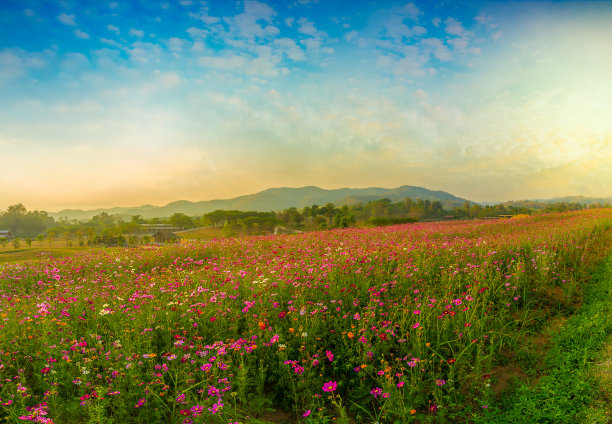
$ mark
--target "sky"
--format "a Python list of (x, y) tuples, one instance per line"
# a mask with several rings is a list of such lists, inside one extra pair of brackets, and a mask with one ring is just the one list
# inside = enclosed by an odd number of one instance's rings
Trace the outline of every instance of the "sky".
[(0, 210), (17, 203), (39, 210), (168, 204), (172, 201), (229, 198), (275, 187), (317, 186), (325, 188), (415, 185), (445, 191), (477, 202), (543, 198), (567, 195), (612, 196), (612, 1), (573, 2), (289, 0), (281, 1), (180, 0), (102, 1), (1, 0), (0, 11)]

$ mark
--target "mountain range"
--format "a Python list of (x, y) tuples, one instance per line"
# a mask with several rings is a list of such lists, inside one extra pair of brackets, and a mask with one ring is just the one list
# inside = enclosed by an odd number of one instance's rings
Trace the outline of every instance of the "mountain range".
[(254, 194), (245, 195), (229, 199), (208, 200), (194, 202), (182, 200), (176, 201), (163, 206), (146, 205), (135, 207), (122, 207), (102, 208), (90, 210), (68, 209), (48, 213), (56, 219), (61, 218), (76, 219), (82, 221), (90, 219), (94, 216), (104, 212), (110, 214), (128, 218), (133, 215), (139, 215), (144, 219), (169, 217), (175, 213), (182, 213), (189, 216), (198, 216), (218, 209), (268, 212), (284, 210), (294, 206), (299, 209), (316, 204), (321, 206), (327, 203), (333, 203), (337, 206), (349, 205), (361, 202), (365, 203), (372, 200), (387, 198), (395, 202), (407, 198), (435, 201), (440, 201), (445, 208), (450, 208), (464, 204), (467, 200), (443, 191), (435, 191), (420, 187), (412, 186), (403, 186), (391, 189), (378, 187), (362, 188), (344, 188), (328, 190), (313, 186), (308, 186), (297, 188), (270, 188)]
[[(315, 204), (322, 206), (330, 202), (337, 206), (348, 205), (385, 198), (395, 202), (408, 198), (435, 201), (440, 201), (445, 209), (451, 208), (463, 205), (467, 201), (471, 203), (479, 203), (455, 196), (447, 192), (430, 190), (422, 187), (404, 185), (396, 188), (382, 188), (378, 187), (358, 188), (323, 189), (315, 186), (308, 186), (297, 188), (284, 187), (267, 189), (260, 192), (228, 199), (207, 200), (194, 202), (183, 200), (176, 201), (163, 206), (146, 205), (135, 207), (124, 207), (102, 208), (90, 210), (68, 209), (48, 213), (55, 218), (66, 218), (73, 220), (85, 221), (103, 212), (129, 219), (132, 215), (139, 215), (144, 219), (157, 218), (166, 218), (176, 213), (182, 213), (189, 216), (199, 216), (218, 209), (227, 210), (258, 211), (262, 212), (279, 211), (293, 207), (300, 209)], [(572, 202), (581, 204), (606, 203), (612, 203), (612, 196), (604, 198), (577, 196), (568, 196), (555, 198), (505, 202), (480, 202), (487, 204), (503, 203), (508, 206), (528, 206), (534, 203), (545, 204), (564, 202), (568, 203)]]

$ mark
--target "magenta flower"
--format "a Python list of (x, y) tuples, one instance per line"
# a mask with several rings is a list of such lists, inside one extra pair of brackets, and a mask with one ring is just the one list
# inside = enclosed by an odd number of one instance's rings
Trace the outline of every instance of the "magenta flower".
[(135, 408), (138, 408), (146, 404), (147, 403), (146, 399), (142, 398), (136, 403)]
[(377, 387), (377, 388), (371, 390), (370, 393), (376, 398), (383, 393), (382, 389)]
[(322, 390), (326, 392), (332, 392), (336, 390), (337, 386), (337, 382), (331, 381), (329, 381), (323, 385)]
[(303, 417), (307, 417), (311, 414), (311, 410), (307, 410), (303, 415)]
[(326, 351), (326, 355), (329, 361), (332, 362), (333, 362), (334, 356), (331, 351), (327, 350), (329, 351)]
[(272, 344), (276, 343), (279, 339), (279, 335), (277, 334), (275, 335), (271, 338), (270, 343)]

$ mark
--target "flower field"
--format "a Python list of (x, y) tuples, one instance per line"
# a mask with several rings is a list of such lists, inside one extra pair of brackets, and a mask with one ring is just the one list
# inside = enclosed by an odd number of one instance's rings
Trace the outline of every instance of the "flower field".
[(0, 416), (10, 422), (72, 423), (83, 422), (151, 423), (364, 422), (447, 422), (464, 422), (486, 416), (493, 395), (491, 371), (502, 353), (511, 349), (532, 329), (545, 297), (553, 290), (572, 300), (591, 254), (612, 224), (612, 210), (600, 209), (499, 221), (473, 221), (413, 224), (381, 228), (336, 230), (287, 236), (266, 236), (214, 240), (210, 242), (86, 252), (66, 258), (18, 262), (0, 266)]

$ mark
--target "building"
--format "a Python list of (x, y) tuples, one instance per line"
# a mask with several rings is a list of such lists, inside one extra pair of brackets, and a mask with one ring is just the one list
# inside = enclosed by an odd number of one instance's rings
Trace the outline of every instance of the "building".
[(13, 234), (8, 230), (0, 230), (0, 239), (4, 238), (5, 239), (9, 240), (14, 238)]

